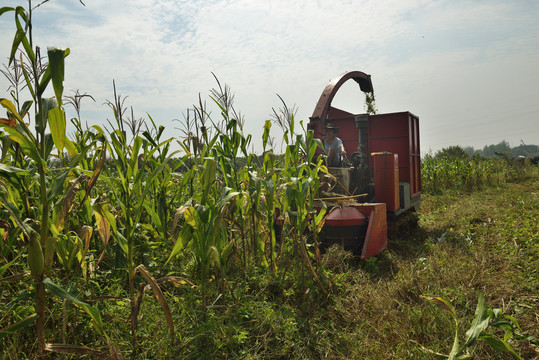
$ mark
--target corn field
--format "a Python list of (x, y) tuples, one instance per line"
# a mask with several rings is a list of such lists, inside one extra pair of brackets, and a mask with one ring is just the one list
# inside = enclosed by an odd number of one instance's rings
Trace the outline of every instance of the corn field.
[[(121, 357), (111, 338), (98, 303), (108, 301), (108, 294), (91, 287), (101, 287), (113, 277), (121, 283), (129, 309), (132, 354), (137, 355), (139, 314), (144, 292), (151, 290), (160, 304), (172, 344), (177, 340), (176, 329), (163, 286), (191, 287), (203, 317), (211, 306), (228, 306), (234, 297), (230, 279), (252, 267), (273, 274), (275, 280), (300, 267), (306, 278), (313, 278), (323, 293), (327, 289), (320, 278), (313, 240), (302, 236), (307, 230), (318, 233), (324, 210), (314, 217), (313, 201), (320, 182), (318, 174), (325, 171), (321, 159), (313, 158), (318, 143), (311, 133), (295, 135), (293, 116), (280, 121), (290, 126), (285, 132), (286, 152), (278, 157), (267, 147), (272, 122), (267, 120), (264, 128), (262, 161), (249, 152), (252, 136), (243, 134), (242, 121), (233, 108), (233, 97), (227, 86), (219, 86), (210, 94), (221, 111), (221, 119), (210, 119), (203, 105), (191, 111), (184, 124), (185, 137), (181, 139), (162, 139), (164, 128), (152, 122), (126, 117), (125, 99), (114, 92), (114, 99), (108, 103), (114, 116), (108, 127), (83, 128), (81, 117), (70, 119), (76, 130), (70, 139), (66, 134), (65, 105), (74, 105), (79, 115), (82, 96), (64, 97), (63, 81), (65, 60), (70, 50), (48, 48), (46, 63), (32, 43), (29, 13), (21, 7), (4, 8), (0, 13), (15, 12), (17, 29), (9, 64), (16, 76), (10, 99), (2, 98), (0, 102), (7, 116), (1, 119), (2, 155), (0, 173), (1, 228), (2, 286), (19, 290), (23, 301), (7, 297), (0, 326), (2, 338), (35, 324), (36, 352), (53, 351)], [(95, 335), (83, 343), (93, 343), (93, 348), (64, 344), (75, 330), (69, 327), (78, 309), (84, 311)], [(274, 222), (276, 213), (287, 214), (281, 243), (277, 246)], [(31, 99), (22, 99), (19, 90), (25, 86)], [(44, 99), (43, 94), (50, 86), (56, 96)], [(239, 156), (247, 159), (246, 166), (238, 167)], [(35, 132), (27, 121), (34, 115)], [(173, 141), (182, 150), (171, 152)], [(82, 290), (87, 294), (85, 302), (78, 295)]]
[(531, 165), (527, 163), (505, 158), (498, 159), (474, 157), (472, 158), (447, 158), (445, 157), (437, 158), (431, 155), (426, 155), (422, 160), (422, 186), (423, 192), (430, 193), (438, 193), (445, 190), (470, 191), (480, 189), (486, 186), (497, 185), (510, 181), (520, 179), (526, 176), (526, 171)]

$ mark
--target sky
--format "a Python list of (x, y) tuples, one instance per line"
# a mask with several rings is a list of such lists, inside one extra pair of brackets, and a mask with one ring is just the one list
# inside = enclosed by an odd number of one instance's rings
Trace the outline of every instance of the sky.
[[(245, 133), (253, 134), (252, 151), (261, 153), (263, 124), (282, 105), (277, 94), (291, 107), (297, 109), (295, 120), (307, 123), (323, 90), (330, 80), (343, 72), (358, 70), (371, 75), (379, 113), (409, 111), (419, 117), (421, 150), (424, 155), (452, 145), (471, 146), (477, 149), (506, 140), (512, 146), (539, 143), (539, 2), (534, 0), (267, 0), (83, 0), (85, 7), (77, 0), (50, 0), (32, 12), (34, 44), (44, 49), (48, 47), (69, 48), (71, 52), (66, 60), (65, 95), (72, 95), (74, 90), (92, 95), (95, 100), (83, 99), (81, 117), (89, 125), (103, 125), (114, 116), (105, 101), (113, 99), (113, 79), (119, 94), (127, 96), (125, 104), (138, 118), (151, 116), (156, 123), (166, 127), (165, 137), (181, 138), (181, 122), (189, 108), (198, 103), (199, 95), (210, 105), (210, 90), (217, 86), (213, 73), (221, 83), (229, 85), (235, 95), (235, 107), (245, 118)], [(354, 81), (348, 81), (338, 93), (331, 105), (353, 113), (364, 113), (364, 95)], [(0, 56), (6, 65), (15, 32), (13, 12), (0, 15)], [(9, 97), (9, 81), (0, 75), (0, 97)], [(277, 152), (281, 150), (282, 135), (275, 126), (271, 132)], [(28, 1), (0, 0), (0, 6), (28, 6)], [(219, 111), (208, 105), (216, 122), (220, 119)], [(33, 0), (32, 7), (41, 2)]]

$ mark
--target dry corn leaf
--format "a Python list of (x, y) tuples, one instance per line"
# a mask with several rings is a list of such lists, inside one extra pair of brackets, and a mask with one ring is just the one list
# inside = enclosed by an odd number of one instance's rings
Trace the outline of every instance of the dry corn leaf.
[(160, 304), (164, 312), (170, 332), (171, 342), (174, 338), (174, 326), (171, 312), (169, 307), (157, 282), (153, 276), (149, 272), (144, 265), (141, 264), (135, 268), (135, 272), (139, 271), (146, 280), (151, 287), (153, 291), (155, 296)]
[(86, 355), (90, 355), (100, 359), (115, 360), (124, 360), (125, 358), (118, 354), (118, 353), (113, 347), (109, 353), (103, 351), (97, 350), (83, 346), (66, 344), (53, 344), (49, 343), (45, 345), (45, 351), (67, 354)]

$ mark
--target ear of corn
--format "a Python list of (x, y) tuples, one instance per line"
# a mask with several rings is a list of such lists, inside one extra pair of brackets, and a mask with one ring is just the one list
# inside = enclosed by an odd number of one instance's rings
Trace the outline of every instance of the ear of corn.
[(30, 236), (30, 243), (28, 249), (28, 254), (27, 261), (32, 275), (36, 280), (42, 276), (44, 268), (44, 257), (41, 245), (37, 236), (37, 234), (33, 233)]

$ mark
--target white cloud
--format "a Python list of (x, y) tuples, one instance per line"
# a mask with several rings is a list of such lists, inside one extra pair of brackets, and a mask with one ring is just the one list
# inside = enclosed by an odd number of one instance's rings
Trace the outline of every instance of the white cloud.
[[(344, 71), (359, 70), (372, 74), (379, 109), (390, 111), (410, 110), (420, 116), (424, 149), (463, 138), (458, 131), (435, 134), (432, 128), (451, 122), (457, 112), (459, 119), (482, 116), (483, 108), (498, 108), (509, 86), (514, 108), (530, 103), (530, 94), (537, 93), (537, 71), (539, 27), (535, 20), (539, 14), (538, 5), (523, 2), (509, 3), (501, 1), (478, 2), (468, 1), (459, 2), (411, 0), (370, 1), (328, 0), (313, 1), (255, 0), (223, 0), (201, 1), (187, 0), (85, 1), (86, 8), (74, 1), (58, 0), (47, 3), (36, 11), (35, 39), (38, 44), (72, 48), (66, 66), (66, 89), (79, 89), (94, 96), (98, 102), (82, 107), (99, 122), (111, 116), (110, 111), (101, 104), (112, 97), (112, 79), (116, 79), (119, 93), (130, 96), (125, 104), (133, 105), (137, 114), (150, 113), (157, 122), (165, 124), (173, 132), (171, 119), (180, 117), (186, 108), (197, 102), (199, 92), (205, 97), (215, 84), (211, 71), (235, 90), (237, 107), (246, 115), (246, 126), (256, 142), (260, 142), (262, 123), (280, 102), (274, 93), (279, 93), (288, 103), (299, 107), (298, 117), (305, 120), (310, 116), (322, 90), (330, 79)], [(0, 19), (0, 51), (7, 56), (13, 31), (12, 20), (3, 15)], [(336, 100), (361, 112), (363, 95), (352, 87)], [(8, 86), (2, 78), (0, 89)], [(492, 130), (493, 136), (504, 136)], [(497, 84), (501, 91), (494, 91)]]

